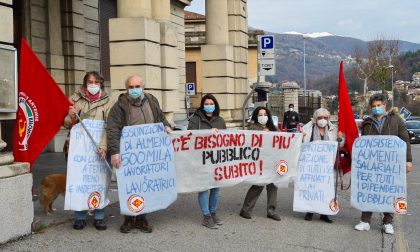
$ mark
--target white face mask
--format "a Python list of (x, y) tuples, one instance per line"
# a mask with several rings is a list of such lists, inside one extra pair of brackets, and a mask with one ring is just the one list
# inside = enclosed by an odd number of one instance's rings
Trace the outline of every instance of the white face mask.
[(95, 84), (88, 84), (87, 87), (88, 92), (93, 95), (96, 95), (100, 90), (100, 86), (99, 86)]
[(268, 116), (258, 116), (258, 123), (260, 123), (262, 125), (266, 125), (266, 124), (268, 120)]
[(322, 119), (317, 121), (317, 125), (321, 128), (323, 128), (327, 126), (328, 122), (326, 119)]
[(289, 108), (289, 111), (293, 111), (295, 109), (293, 108)]

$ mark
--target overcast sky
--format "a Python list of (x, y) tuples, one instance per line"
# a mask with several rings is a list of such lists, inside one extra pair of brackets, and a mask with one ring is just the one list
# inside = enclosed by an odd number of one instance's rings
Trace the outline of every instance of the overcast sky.
[[(387, 38), (395, 38), (412, 42), (420, 43), (420, 0), (346, 0), (342, 1), (338, 0), (248, 0), (248, 25), (256, 28), (278, 33), (290, 31), (295, 31), (303, 33), (324, 32), (329, 32), (336, 35), (358, 38), (364, 40), (371, 40), (381, 35)], [(204, 14), (205, 0), (193, 0), (192, 5), (185, 10), (193, 11)]]

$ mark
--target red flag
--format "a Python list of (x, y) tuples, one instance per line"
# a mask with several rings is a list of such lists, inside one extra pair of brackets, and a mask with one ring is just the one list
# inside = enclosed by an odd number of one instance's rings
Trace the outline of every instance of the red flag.
[(19, 162), (28, 162), (32, 165), (45, 147), (59, 130), (71, 104), (49, 73), (24, 39), (22, 39), (20, 53), (19, 83), (18, 108), (14, 132), (14, 144), (13, 148), (15, 160)]
[(340, 158), (340, 168), (344, 174), (351, 170), (351, 158), (352, 146), (355, 139), (359, 136), (357, 127), (354, 119), (354, 115), (352, 109), (344, 75), (343, 62), (341, 62), (340, 65), (339, 79), (338, 96), (338, 105), (339, 109), (338, 116), (338, 131), (344, 133), (345, 139), (345, 144), (340, 150), (340, 154), (342, 153), (348, 156), (344, 158)]

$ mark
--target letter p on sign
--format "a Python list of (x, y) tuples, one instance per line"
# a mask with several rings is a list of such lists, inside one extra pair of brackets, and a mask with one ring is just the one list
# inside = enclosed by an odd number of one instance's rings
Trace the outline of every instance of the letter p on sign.
[(262, 36), (261, 39), (261, 49), (273, 49), (274, 47), (274, 37), (270, 35), (271, 36)]

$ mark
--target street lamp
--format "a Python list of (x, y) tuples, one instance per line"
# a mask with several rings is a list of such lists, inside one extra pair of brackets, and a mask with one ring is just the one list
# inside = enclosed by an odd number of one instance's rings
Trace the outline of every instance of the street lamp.
[(304, 85), (304, 89), (303, 93), (304, 99), (304, 103), (305, 107), (307, 106), (306, 93), (306, 45), (305, 38), (306, 38), (304, 34), (303, 36), (303, 65)]
[(394, 66), (391, 64), (387, 67), (391, 69), (391, 86), (392, 100), (392, 104), (391, 102), (392, 106), (390, 107), (394, 107), (394, 87), (393, 74), (393, 70)]

